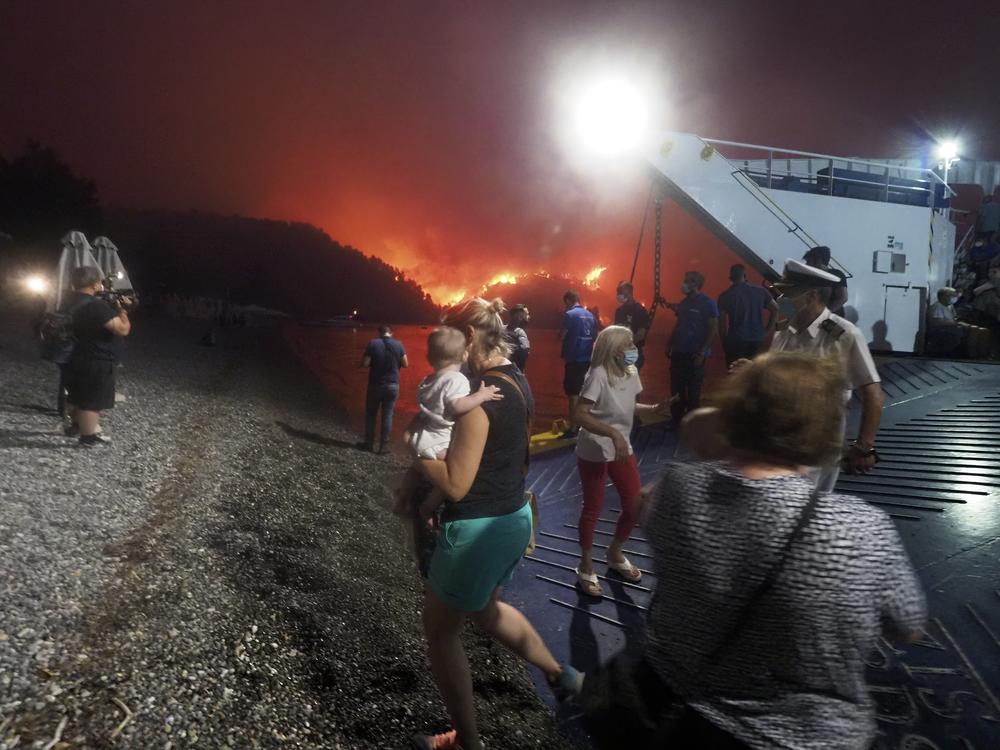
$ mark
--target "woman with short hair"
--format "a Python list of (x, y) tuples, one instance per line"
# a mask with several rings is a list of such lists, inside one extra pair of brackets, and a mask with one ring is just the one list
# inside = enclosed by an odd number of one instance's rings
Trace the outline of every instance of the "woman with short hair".
[(640, 580), (642, 572), (625, 557), (622, 548), (635, 525), (641, 487), (639, 472), (629, 439), (635, 413), (660, 411), (661, 406), (636, 403), (642, 386), (636, 367), (639, 353), (630, 328), (613, 324), (603, 329), (596, 338), (590, 368), (586, 375), (573, 417), (574, 423), (580, 426), (576, 452), (583, 497), (578, 527), (581, 557), (577, 571), (577, 588), (586, 595), (600, 597), (603, 592), (593, 567), (592, 550), (596, 526), (603, 506), (606, 482), (609, 476), (619, 495), (621, 506), (613, 538), (607, 549), (607, 566), (632, 584)]
[(471, 674), (460, 636), (467, 618), (511, 651), (543, 671), (555, 692), (575, 692), (583, 677), (571, 667), (559, 665), (525, 616), (512, 606), (498, 600), (503, 586), (510, 580), (529, 542), (532, 528), (531, 508), (525, 497), (524, 471), (528, 454), (528, 432), (534, 404), (529, 385), (518, 368), (508, 359), (509, 347), (501, 314), (504, 310), (503, 301), (472, 298), (451, 308), (443, 317), (442, 324), (458, 329), (465, 335), (473, 389), (477, 390), (482, 382), (500, 389), (503, 399), (486, 402), (456, 419), (446, 460), (418, 460), (417, 467), (447, 498), (426, 582), (423, 619), (432, 672), (455, 728), (444, 734), (414, 737), (414, 745), (425, 750), (443, 750), (447, 748), (482, 749), (474, 710)]
[(874, 707), (864, 680), (865, 658), (884, 629), (915, 639), (926, 615), (924, 596), (892, 522), (885, 513), (854, 496), (816, 493), (809, 468), (826, 464), (842, 452), (842, 435), (829, 426), (842, 424), (843, 401), (828, 396), (844, 388), (844, 374), (838, 363), (798, 354), (767, 353), (729, 378), (716, 400), (716, 419), (727, 444), (725, 460), (670, 465), (654, 493), (644, 527), (653, 549), (657, 585), (651, 606), (643, 664), (659, 684), (661, 699), (686, 706), (670, 736), (678, 747), (744, 748), (813, 747), (834, 750), (867, 748), (875, 734)]

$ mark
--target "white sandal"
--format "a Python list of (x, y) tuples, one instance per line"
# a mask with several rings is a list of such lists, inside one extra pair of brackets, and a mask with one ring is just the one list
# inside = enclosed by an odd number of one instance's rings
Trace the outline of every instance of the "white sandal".
[(601, 587), (596, 573), (585, 574), (581, 572), (578, 567), (576, 570), (577, 578), (577, 582), (576, 586), (579, 591), (585, 595), (598, 598), (603, 596), (603, 590)]
[(608, 560), (608, 567), (613, 570), (630, 583), (636, 583), (640, 581), (642, 577), (642, 572), (630, 562), (627, 558), (623, 556), (623, 562), (618, 563)]

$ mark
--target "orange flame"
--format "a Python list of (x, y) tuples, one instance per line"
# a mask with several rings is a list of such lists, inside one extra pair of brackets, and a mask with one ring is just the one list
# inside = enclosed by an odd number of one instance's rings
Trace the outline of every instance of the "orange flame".
[(598, 287), (600, 277), (607, 268), (606, 266), (599, 266), (592, 269), (584, 278), (584, 285), (593, 288)]
[(482, 286), (484, 289), (498, 284), (511, 285), (518, 283), (518, 278), (515, 274), (509, 273), (503, 273), (496, 276), (490, 281)]

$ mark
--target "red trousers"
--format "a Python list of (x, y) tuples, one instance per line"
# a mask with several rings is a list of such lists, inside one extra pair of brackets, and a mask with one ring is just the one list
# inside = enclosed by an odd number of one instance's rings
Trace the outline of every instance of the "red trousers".
[(641, 484), (637, 463), (634, 455), (630, 455), (627, 462), (592, 462), (578, 458), (578, 467), (583, 493), (583, 504), (579, 524), (579, 539), (581, 548), (587, 550), (593, 546), (594, 531), (603, 506), (606, 481), (609, 475), (621, 499), (621, 511), (619, 515), (614, 536), (615, 540), (622, 542), (626, 541), (635, 525), (636, 521)]

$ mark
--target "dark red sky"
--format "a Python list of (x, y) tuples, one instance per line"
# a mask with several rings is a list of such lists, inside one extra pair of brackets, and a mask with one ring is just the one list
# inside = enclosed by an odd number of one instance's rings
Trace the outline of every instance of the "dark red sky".
[(663, 125), (708, 136), (832, 153), (890, 156), (916, 154), (933, 135), (961, 134), (967, 155), (1000, 159), (1000, 13), (996, 1), (932, 3), (890, 0), (840, 3), (791, 0), (784, 2), (532, 2), (518, 3), (354, 2), (43, 2), (0, 4), (0, 154), (13, 154), (29, 136), (55, 148), (79, 171), (95, 177), (106, 202), (142, 207), (189, 208), (310, 221), (344, 242), (401, 266), (441, 294), (511, 271), (577, 272), (610, 262), (609, 277), (628, 265), (645, 191), (641, 175), (613, 181), (572, 168), (554, 137), (553, 81), (568, 61), (603, 55), (611, 59), (642, 60), (661, 79), (669, 105)]

